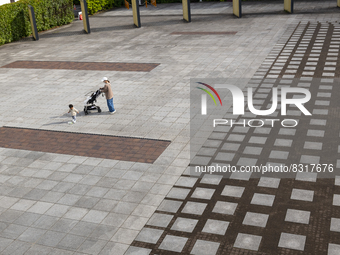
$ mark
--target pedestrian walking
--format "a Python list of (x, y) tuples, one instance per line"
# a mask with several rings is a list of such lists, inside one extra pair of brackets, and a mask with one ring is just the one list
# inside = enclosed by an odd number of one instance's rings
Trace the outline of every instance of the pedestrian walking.
[(72, 121), (68, 123), (71, 124), (75, 124), (76, 122), (76, 117), (78, 112), (79, 114), (79, 111), (75, 108), (74, 107), (72, 104), (69, 104), (69, 109), (68, 113), (71, 113), (72, 119)]
[(103, 77), (102, 82), (104, 82), (105, 86), (99, 89), (106, 94), (105, 95), (107, 101), (107, 105), (109, 109), (110, 114), (114, 114), (116, 111), (114, 107), (113, 100), (113, 93), (112, 91), (110, 82), (107, 77)]

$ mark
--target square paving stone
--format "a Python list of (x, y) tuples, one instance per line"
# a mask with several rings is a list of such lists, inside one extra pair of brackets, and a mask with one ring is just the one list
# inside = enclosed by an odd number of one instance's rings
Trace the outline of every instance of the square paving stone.
[(280, 183), (280, 179), (279, 178), (265, 177), (261, 177), (259, 181), (258, 186), (262, 187), (277, 188), (278, 188)]
[(281, 128), (279, 131), (279, 135), (293, 135), (291, 136), (295, 135), (296, 131), (296, 129), (286, 128)]
[(335, 184), (336, 186), (340, 186), (340, 176), (335, 176)]
[(199, 240), (197, 240), (190, 254), (197, 255), (215, 255), (220, 245), (220, 243), (207, 241)]
[(261, 236), (246, 234), (239, 233), (234, 244), (234, 247), (238, 248), (251, 250), (256, 251), (258, 251), (262, 238)]
[(193, 187), (197, 180), (197, 178), (187, 177), (183, 177), (183, 176), (179, 178), (175, 185), (178, 186), (189, 187)]
[(274, 195), (270, 195), (264, 194), (255, 193), (251, 201), (251, 204), (261, 205), (268, 206), (272, 206), (274, 201), (275, 197)]
[(237, 197), (239, 198), (241, 197), (243, 193), (245, 188), (244, 187), (240, 187), (236, 186), (225, 185), (225, 186), (221, 194), (223, 196)]
[(207, 200), (211, 199), (211, 198), (213, 195), (215, 191), (215, 189), (200, 188), (196, 188), (191, 197), (196, 198), (203, 199), (207, 199)]
[(291, 199), (297, 200), (306, 201), (312, 202), (313, 201), (314, 191), (310, 190), (297, 189), (294, 189), (292, 190)]
[(167, 197), (171, 198), (184, 200), (187, 196), (190, 191), (190, 189), (176, 188), (172, 188), (168, 194), (167, 193)]
[(228, 143), (230, 142), (226, 143), (225, 143), (222, 148), (222, 150), (237, 151), (240, 146), (240, 144), (232, 143)]
[(286, 214), (285, 221), (298, 223), (305, 224), (309, 224), (310, 214), (312, 214), (308, 211), (305, 211), (292, 209), (288, 209)]
[(306, 236), (293, 234), (285, 233), (281, 233), (281, 234), (278, 246), (279, 247), (297, 250), (304, 251), (305, 244), (306, 240)]
[(171, 215), (164, 214), (154, 213), (147, 223), (147, 225), (155, 226), (160, 227), (167, 227), (171, 220), (172, 220), (173, 216)]
[(57, 248), (60, 248), (68, 250), (77, 250), (82, 243), (86, 240), (86, 237), (82, 237), (70, 234), (67, 234), (57, 246)]
[(221, 221), (217, 220), (208, 219), (202, 231), (203, 232), (215, 234), (221, 235), (225, 235), (225, 233), (229, 225), (229, 222), (225, 221)]
[(331, 231), (340, 232), (340, 219), (338, 218), (331, 218), (331, 222), (330, 229)]
[(336, 244), (329, 243), (328, 247), (328, 251), (327, 255), (339, 255), (340, 253), (340, 245)]
[(238, 161), (236, 165), (243, 166), (252, 166), (256, 165), (257, 161), (257, 159), (242, 157), (238, 160)]
[(172, 251), (177, 252), (181, 252), (186, 243), (188, 239), (188, 238), (183, 237), (179, 237), (170, 235), (166, 235), (166, 236), (162, 242), (159, 247), (159, 249)]
[(232, 134), (226, 139), (229, 141), (243, 141), (245, 137), (245, 135)]
[(309, 164), (319, 164), (320, 158), (319, 156), (313, 156), (305, 155), (301, 155), (300, 162), (300, 163)]
[(202, 215), (207, 205), (208, 204), (203, 203), (193, 202), (187, 202), (184, 208), (183, 207), (182, 213), (193, 214), (198, 215)]
[(201, 183), (205, 184), (218, 185), (222, 179), (224, 177), (221, 175), (217, 175), (205, 174), (200, 182)]
[(244, 154), (259, 155), (261, 154), (262, 150), (263, 149), (259, 147), (247, 146), (244, 151)]
[(289, 152), (283, 151), (276, 151), (272, 150), (269, 156), (269, 158), (282, 159), (287, 159), (289, 155)]
[(323, 137), (325, 132), (326, 131), (320, 130), (313, 130), (309, 129), (307, 132), (307, 136), (318, 137)]
[(305, 142), (304, 146), (303, 147), (304, 149), (313, 150), (322, 150), (322, 143), (314, 142)]
[(212, 212), (218, 213), (222, 214), (233, 215), (236, 209), (238, 204), (237, 203), (225, 202), (221, 201), (217, 201), (215, 207), (214, 207)]
[(276, 139), (274, 144), (275, 146), (279, 146), (290, 147), (292, 145), (292, 141), (294, 140), (288, 139)]
[(260, 227), (265, 227), (267, 223), (269, 216), (269, 215), (259, 213), (247, 212), (242, 224), (247, 225), (255, 226)]
[(267, 139), (267, 137), (251, 137), (249, 141), (249, 143), (261, 144), (265, 144), (265, 143)]
[(165, 199), (160, 205), (156, 210), (169, 212), (176, 213), (179, 208), (182, 204), (182, 202), (174, 201)]
[(181, 231), (186, 232), (192, 232), (197, 224), (198, 222), (198, 220), (185, 218), (178, 217), (180, 218), (177, 218), (173, 225), (172, 224), (171, 230)]
[(128, 250), (126, 251), (124, 255), (149, 255), (152, 250), (150, 249), (142, 248), (138, 247), (130, 246)]
[(234, 172), (230, 175), (230, 179), (240, 180), (249, 181), (250, 178), (252, 173), (242, 172)]
[(140, 241), (143, 242), (156, 244), (158, 240), (164, 231), (162, 230), (147, 228), (146, 227), (142, 229), (135, 239), (136, 241)]
[(64, 233), (52, 231), (48, 231), (36, 242), (39, 244), (48, 246), (52, 247), (56, 247), (59, 242), (63, 239), (66, 234)]
[(225, 153), (221, 152), (219, 153), (218, 153), (215, 159), (219, 161), (230, 161), (234, 158), (235, 154), (233, 153)]
[(304, 172), (300, 172), (296, 174), (296, 178), (295, 179), (297, 180), (311, 182), (316, 182), (317, 178), (317, 173)]

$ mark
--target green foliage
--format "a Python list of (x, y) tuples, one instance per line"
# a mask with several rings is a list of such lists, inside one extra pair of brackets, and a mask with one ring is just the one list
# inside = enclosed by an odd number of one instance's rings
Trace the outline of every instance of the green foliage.
[(38, 31), (44, 31), (56, 26), (67, 24), (73, 21), (74, 17), (72, 0), (20, 0), (17, 2), (0, 6), (0, 45), (14, 41), (32, 34), (28, 9), (28, 5), (33, 6), (35, 14)]
[[(88, 12), (91, 15), (101, 10), (110, 9), (114, 7), (121, 7), (123, 4), (123, 0), (87, 0)], [(78, 0), (73, 0), (73, 2), (77, 1)]]

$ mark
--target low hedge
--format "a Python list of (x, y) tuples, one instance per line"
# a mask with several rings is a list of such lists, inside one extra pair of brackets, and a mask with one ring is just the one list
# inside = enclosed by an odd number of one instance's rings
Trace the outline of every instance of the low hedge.
[[(111, 8), (115, 7), (119, 7), (123, 6), (123, 4), (124, 0), (87, 0), (88, 12), (91, 15), (101, 10), (111, 9)], [(73, 0), (74, 2), (76, 1), (74, 0)], [(77, 1), (79, 0), (75, 0)]]
[(30, 35), (32, 32), (29, 18), (28, 5), (33, 6), (35, 14), (38, 31), (44, 31), (56, 26), (60, 26), (71, 22), (74, 20), (73, 5), (72, 0), (19, 0), (18, 2), (6, 4), (0, 6), (0, 45), (11, 42)]

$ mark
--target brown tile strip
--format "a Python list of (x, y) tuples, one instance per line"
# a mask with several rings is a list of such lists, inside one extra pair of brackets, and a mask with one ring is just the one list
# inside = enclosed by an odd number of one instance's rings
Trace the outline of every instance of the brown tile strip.
[(238, 32), (234, 31), (218, 32), (200, 32), (196, 31), (198, 32), (172, 32), (171, 35), (234, 35)]
[(147, 163), (153, 163), (169, 145), (171, 141), (128, 137), (102, 135), (54, 131), (32, 129), (9, 127), (0, 127), (0, 147), (54, 153), (91, 157), (119, 160)]
[(89, 70), (110, 71), (126, 71), (145, 72), (149, 72), (159, 65), (159, 63), (124, 63), (102, 62), (80, 62), (58, 61), (16, 61), (1, 67), (2, 68), (17, 68), (40, 69), (55, 69), (78, 70)]

